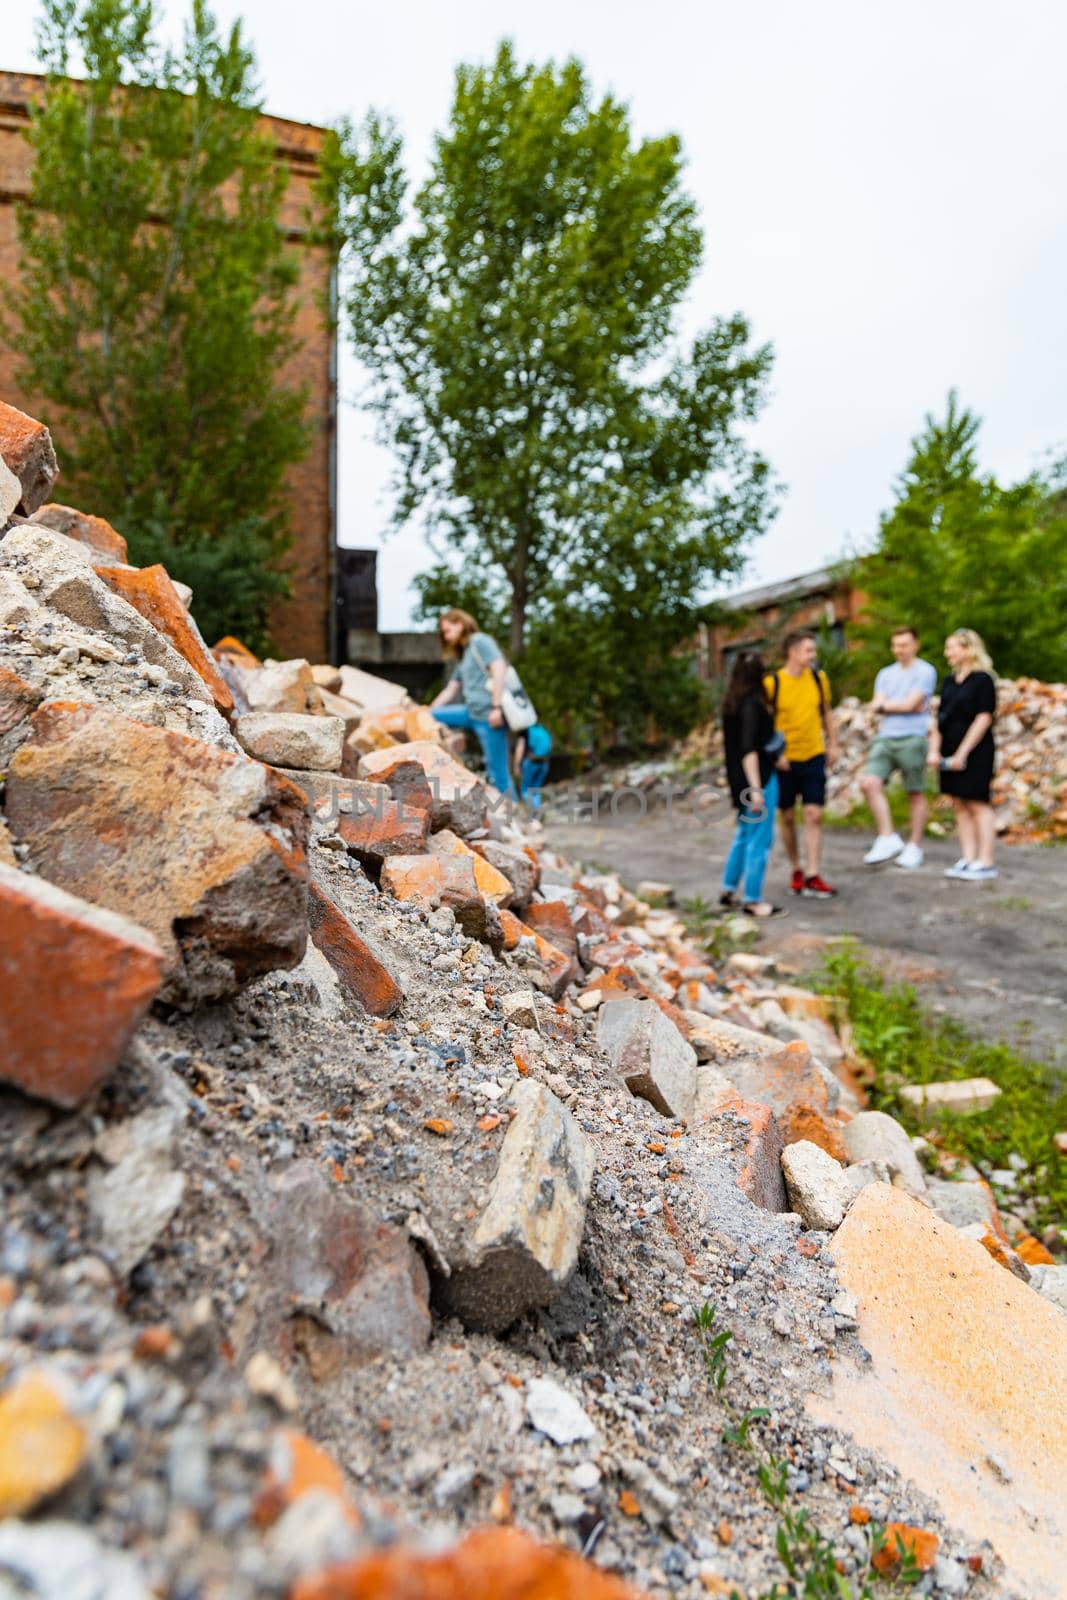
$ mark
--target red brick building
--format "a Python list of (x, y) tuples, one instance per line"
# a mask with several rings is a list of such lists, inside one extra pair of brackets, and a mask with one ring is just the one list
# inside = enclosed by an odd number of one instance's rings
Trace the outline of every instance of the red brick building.
[[(334, 659), (334, 553), (336, 545), (336, 340), (325, 324), (320, 308), (331, 287), (331, 264), (325, 251), (311, 246), (306, 237), (305, 218), (325, 133), (322, 128), (264, 115), (260, 124), (274, 139), (277, 161), (289, 171), (281, 224), (300, 261), (298, 331), (301, 347), (280, 374), (283, 381), (307, 384), (309, 414), (314, 423), (311, 446), (305, 458), (290, 472), (292, 546), (288, 557), (294, 596), (277, 610), (273, 624), (276, 648), (284, 656), (303, 656), (315, 661)], [(11, 282), (18, 271), (15, 204), (29, 193), (32, 152), (25, 136), (34, 99), (43, 91), (44, 79), (35, 75), (0, 71), (0, 281)], [(31, 395), (22, 392), (15, 378), (16, 352), (0, 341), (0, 398), (48, 421), (46, 412)], [(87, 506), (81, 509), (108, 516), (107, 506)], [(57, 441), (62, 466), (62, 438)]]
[(759, 647), (772, 652), (785, 632), (798, 628), (825, 629), (834, 643), (843, 647), (849, 644), (849, 626), (862, 618), (868, 597), (832, 567), (728, 596), (716, 604), (737, 616), (737, 621), (702, 626), (693, 646), (698, 674), (706, 682), (725, 676), (733, 656), (741, 649)]

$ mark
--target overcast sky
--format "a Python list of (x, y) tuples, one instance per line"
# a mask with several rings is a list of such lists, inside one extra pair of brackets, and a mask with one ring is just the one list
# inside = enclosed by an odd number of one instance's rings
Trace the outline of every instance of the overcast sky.
[[(772, 397), (754, 434), (788, 491), (772, 529), (752, 550), (746, 583), (807, 571), (871, 535), (925, 411), (941, 409), (950, 386), (983, 417), (982, 463), (1005, 477), (1025, 475), (1054, 447), (1067, 451), (1067, 120), (1062, 113), (1067, 11), (1063, 0), (733, 0), (524, 0), (396, 0), (372, 6), (355, 0), (216, 0), (221, 19), (244, 15), (257, 52), (269, 110), (318, 123), (374, 105), (394, 113), (405, 135), (411, 173), (421, 177), (433, 134), (447, 116), (455, 62), (490, 58), (501, 36), (511, 36), (525, 60), (578, 54), (596, 86), (628, 100), (639, 134), (680, 133), (706, 232), (706, 261), (685, 313), (687, 330), (739, 307), (777, 352)], [(369, 420), (347, 406), (341, 430), (340, 537), (345, 544), (377, 545), (388, 517), (389, 457), (371, 442)], [(408, 622), (408, 579), (427, 559), (417, 534), (390, 536), (380, 560), (381, 626), (394, 629)], [(33, 69), (31, 0), (6, 0), (1, 66)], [(342, 366), (342, 390), (353, 396), (359, 375)], [(168, 0), (173, 20), (185, 7)]]

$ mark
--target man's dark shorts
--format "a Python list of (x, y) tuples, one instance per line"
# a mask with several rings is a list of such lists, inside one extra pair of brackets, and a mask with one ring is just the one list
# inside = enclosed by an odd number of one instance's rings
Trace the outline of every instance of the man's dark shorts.
[(788, 770), (778, 772), (779, 788), (779, 809), (792, 811), (798, 798), (806, 805), (825, 806), (826, 792), (826, 756), (822, 753), (807, 760), (792, 762)]

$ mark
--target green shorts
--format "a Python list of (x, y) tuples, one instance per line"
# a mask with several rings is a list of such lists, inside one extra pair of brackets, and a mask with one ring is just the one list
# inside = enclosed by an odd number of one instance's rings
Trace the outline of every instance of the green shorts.
[(901, 771), (907, 792), (923, 792), (925, 788), (927, 743), (925, 735), (918, 734), (896, 737), (876, 737), (871, 746), (865, 766), (865, 773), (879, 778), (887, 784), (895, 770)]

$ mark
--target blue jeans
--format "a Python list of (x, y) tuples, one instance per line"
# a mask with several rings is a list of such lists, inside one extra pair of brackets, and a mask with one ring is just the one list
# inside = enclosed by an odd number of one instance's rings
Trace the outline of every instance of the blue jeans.
[(542, 802), (541, 791), (548, 777), (550, 763), (547, 759), (527, 756), (522, 763), (520, 777), (520, 798), (528, 799), (531, 809), (535, 811), (539, 809)]
[(508, 735), (506, 726), (495, 727), (487, 721), (473, 718), (465, 705), (450, 705), (432, 709), (435, 719), (447, 726), (476, 733), (481, 746), (490, 782), (503, 795), (514, 797), (514, 790), (511, 780), (508, 758)]
[(723, 889), (734, 894), (743, 883), (743, 902), (749, 905), (762, 899), (764, 877), (774, 837), (774, 821), (778, 798), (778, 777), (772, 772), (764, 789), (764, 810), (756, 815), (746, 807), (739, 814), (732, 845), (724, 868)]

